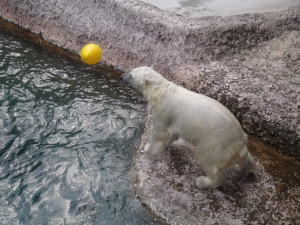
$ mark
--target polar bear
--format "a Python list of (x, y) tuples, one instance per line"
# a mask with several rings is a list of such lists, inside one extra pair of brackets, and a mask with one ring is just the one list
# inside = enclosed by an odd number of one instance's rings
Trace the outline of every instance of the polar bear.
[(196, 186), (200, 188), (216, 188), (222, 184), (222, 174), (225, 169), (237, 164), (245, 170), (251, 172), (255, 172), (255, 162), (247, 149), (247, 136), (244, 132), (240, 124), (230, 111), (217, 101), (206, 96), (192, 92), (167, 80), (161, 75), (150, 67), (140, 67), (133, 69), (130, 73), (122, 74), (122, 79), (127, 83), (142, 93), (151, 105), (153, 128), (151, 140), (146, 151), (150, 155), (155, 155), (162, 150), (172, 141), (174, 136), (178, 136), (193, 145), (196, 150), (196, 154), (200, 164), (206, 175), (196, 179)]

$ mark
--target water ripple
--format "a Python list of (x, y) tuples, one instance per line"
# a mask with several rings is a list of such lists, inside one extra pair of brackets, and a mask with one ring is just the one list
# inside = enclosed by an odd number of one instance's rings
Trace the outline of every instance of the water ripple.
[(0, 206), (0, 224), (6, 225), (23, 224), (33, 225), (38, 224), (115, 224), (156, 224), (147, 214), (135, 197), (128, 171), (132, 160), (134, 148), (142, 131), (144, 105), (140, 98), (129, 88), (124, 86), (117, 81), (107, 80), (103, 74), (98, 74), (90, 68), (53, 54), (29, 43), (8, 35), (1, 33), (0, 38)]

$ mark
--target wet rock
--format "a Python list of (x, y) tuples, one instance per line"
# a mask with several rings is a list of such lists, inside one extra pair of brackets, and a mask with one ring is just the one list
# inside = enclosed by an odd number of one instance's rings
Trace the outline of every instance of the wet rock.
[(214, 190), (200, 190), (195, 185), (195, 179), (203, 174), (199, 164), (195, 159), (193, 149), (188, 145), (183, 142), (178, 142), (168, 147), (154, 160), (148, 158), (143, 151), (144, 145), (149, 141), (149, 137), (151, 133), (151, 116), (146, 125), (146, 132), (141, 143), (140, 150), (137, 152), (135, 164), (136, 180), (135, 188), (142, 201), (156, 214), (169, 224), (175, 225), (177, 224), (214, 225), (218, 224), (235, 225), (256, 225), (264, 224), (273, 225), (284, 224), (288, 225), (297, 223), (300, 207), (299, 201), (300, 197), (300, 163), (280, 155), (262, 143), (256, 138), (250, 136), (249, 148), (253, 155), (257, 158), (258, 164), (258, 172), (256, 176), (246, 176), (237, 168), (228, 169), (225, 173), (225, 181), (222, 186)]

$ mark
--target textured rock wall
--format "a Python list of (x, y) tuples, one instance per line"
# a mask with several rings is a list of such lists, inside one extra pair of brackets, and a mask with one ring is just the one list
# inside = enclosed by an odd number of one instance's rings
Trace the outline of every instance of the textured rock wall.
[(300, 152), (296, 149), (299, 142), (299, 133), (297, 133), (297, 114), (298, 106), (297, 96), (299, 88), (300, 60), (300, 5), (281, 12), (261, 14), (250, 14), (237, 16), (223, 17), (198, 18), (190, 19), (166, 12), (135, 0), (93, 0), (0, 0), (0, 16), (40, 35), (48, 41), (73, 52), (78, 52), (82, 45), (88, 42), (100, 43), (104, 49), (104, 63), (125, 70), (141, 65), (152, 65), (170, 79), (192, 90), (206, 94), (219, 100), (229, 108), (241, 121), (247, 131), (261, 137), (268, 142), (279, 147), (281, 151), (300, 159)]

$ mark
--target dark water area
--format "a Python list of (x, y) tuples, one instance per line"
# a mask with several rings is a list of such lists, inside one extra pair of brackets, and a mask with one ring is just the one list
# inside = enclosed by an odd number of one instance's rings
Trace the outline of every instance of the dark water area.
[(128, 224), (132, 225), (157, 224), (143, 207), (137, 199), (133, 190), (133, 183), (130, 177), (130, 169), (135, 149), (143, 130), (144, 104), (140, 98), (129, 88), (115, 80), (110, 80), (92, 68), (57, 55), (41, 48), (31, 43), (1, 32), (0, 37), (0, 225), (31, 224), (29, 225), (90, 224), (109, 225)]

